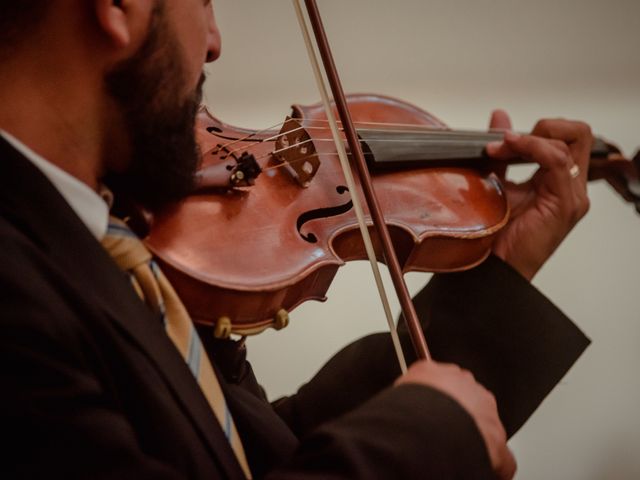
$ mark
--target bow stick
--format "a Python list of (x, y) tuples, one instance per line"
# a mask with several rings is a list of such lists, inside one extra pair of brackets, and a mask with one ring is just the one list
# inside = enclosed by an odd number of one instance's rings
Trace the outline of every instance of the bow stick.
[[(321, 56), (324, 68), (355, 164), (365, 199), (381, 244), (385, 261), (393, 283), (416, 355), (421, 359), (430, 359), (428, 347), (414, 306), (402, 273), (381, 209), (377, 200), (361, 146), (347, 106), (346, 100), (315, 0), (305, 0), (308, 15), (316, 40), (316, 44)], [(352, 176), (349, 163), (327, 93), (300, 4), (300, 0), (293, 1), (319, 89), (344, 173), (350, 191), (359, 225), (381, 298), (402, 371), (406, 371), (406, 365), (381, 279), (374, 250)]]

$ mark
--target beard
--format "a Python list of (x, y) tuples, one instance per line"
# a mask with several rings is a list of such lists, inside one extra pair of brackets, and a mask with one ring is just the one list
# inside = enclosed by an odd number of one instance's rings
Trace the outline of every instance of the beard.
[(202, 96), (203, 74), (196, 89), (185, 98), (179, 99), (176, 93), (184, 90), (187, 80), (184, 65), (184, 54), (168, 25), (164, 13), (163, 2), (159, 2), (152, 14), (148, 37), (135, 54), (115, 66), (105, 77), (107, 91), (114, 101), (120, 113), (128, 136), (130, 157), (127, 168), (120, 172), (108, 172), (104, 180), (105, 184), (114, 192), (116, 197), (151, 210), (155, 210), (169, 203), (179, 200), (192, 191), (196, 172), (200, 159), (200, 153), (195, 136), (195, 122)]

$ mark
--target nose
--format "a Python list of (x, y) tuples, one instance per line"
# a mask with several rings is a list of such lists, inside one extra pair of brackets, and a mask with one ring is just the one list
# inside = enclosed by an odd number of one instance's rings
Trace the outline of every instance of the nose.
[(206, 62), (209, 63), (214, 61), (220, 56), (221, 50), (221, 36), (215, 18), (213, 7), (209, 7), (207, 10), (207, 23), (208, 27), (207, 32), (207, 45)]

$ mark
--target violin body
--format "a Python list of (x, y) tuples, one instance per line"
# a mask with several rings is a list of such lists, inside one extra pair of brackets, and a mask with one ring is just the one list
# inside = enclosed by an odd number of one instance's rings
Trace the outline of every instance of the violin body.
[[(288, 322), (288, 312), (306, 300), (323, 300), (337, 270), (347, 261), (367, 259), (349, 194), (329, 130), (324, 124), (325, 114), (321, 104), (309, 106), (295, 106), (282, 131), (254, 132), (224, 124), (204, 110), (200, 112), (197, 123), (197, 135), (203, 156), (201, 170), (214, 169), (231, 171), (244, 152), (250, 152), (262, 166), (262, 172), (252, 183), (232, 188), (204, 185), (194, 194), (162, 211), (155, 212), (146, 244), (155, 255), (195, 321), (216, 327), (216, 335), (225, 337), (231, 331), (242, 334), (256, 333), (268, 327), (282, 328)], [(379, 172), (373, 175), (373, 183), (403, 271), (453, 271), (469, 268), (479, 263), (489, 254), (493, 236), (508, 221), (509, 209), (500, 183), (494, 173), (462, 168), (441, 167)], [(428, 113), (407, 103), (386, 97), (370, 95), (351, 95), (349, 107), (355, 123), (418, 125), (444, 129), (444, 124)], [(370, 228), (379, 261), (384, 261), (374, 231)], [(302, 163), (292, 157), (295, 149)]]

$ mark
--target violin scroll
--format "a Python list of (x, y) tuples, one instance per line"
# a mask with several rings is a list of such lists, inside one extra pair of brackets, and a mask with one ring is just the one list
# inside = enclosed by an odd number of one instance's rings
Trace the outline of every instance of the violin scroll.
[[(616, 190), (624, 200), (633, 203), (638, 213), (640, 213), (640, 151), (638, 151), (633, 159), (629, 159), (623, 156), (619, 148), (612, 144), (600, 139), (596, 139), (594, 153), (590, 159), (588, 181), (604, 179)], [(597, 147), (598, 144), (605, 144), (607, 151), (603, 156), (596, 153), (603, 150)]]

